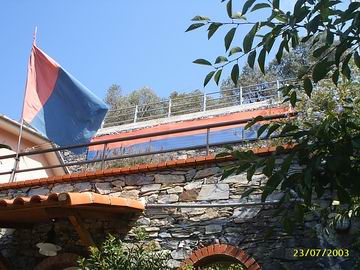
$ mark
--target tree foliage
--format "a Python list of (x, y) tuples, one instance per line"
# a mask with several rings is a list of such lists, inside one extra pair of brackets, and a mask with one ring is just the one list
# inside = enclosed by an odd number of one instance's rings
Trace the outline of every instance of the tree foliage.
[(127, 95), (123, 95), (120, 85), (113, 85), (108, 89), (104, 100), (110, 106), (110, 110), (107, 116), (105, 124), (111, 125), (112, 123), (131, 122), (134, 120), (135, 106), (137, 106), (137, 118), (151, 118), (151, 116), (156, 115), (163, 114), (166, 109), (162, 103), (161, 104), (162, 99), (151, 89), (147, 87), (143, 87), (139, 89), (134, 91)]
[[(282, 137), (284, 142), (291, 146), (291, 150), (286, 150), (282, 145), (269, 157), (258, 157), (251, 151), (243, 152), (235, 150), (228, 152), (239, 160), (237, 166), (228, 169), (223, 176), (246, 172), (250, 181), (255, 173), (263, 173), (268, 179), (262, 190), (262, 201), (274, 192), (280, 190), (283, 195), (280, 203), (285, 206), (281, 208), (284, 227), (290, 232), (296, 222), (302, 222), (306, 212), (312, 211), (320, 217), (327, 219), (333, 201), (340, 201), (342, 213), (350, 217), (359, 214), (357, 204), (360, 193), (360, 182), (354, 179), (360, 179), (360, 154), (359, 91), (358, 78), (353, 73), (360, 68), (359, 54), (360, 38), (360, 2), (329, 0), (297, 0), (292, 11), (281, 10), (280, 0), (249, 0), (245, 1), (240, 12), (234, 12), (231, 0), (223, 0), (226, 4), (226, 10), (230, 20), (224, 23), (205, 17), (196, 16), (192, 19), (203, 24), (198, 28), (208, 26), (208, 39), (220, 28), (229, 27), (228, 32), (224, 37), (224, 44), (228, 59), (213, 63), (203, 58), (202, 62), (214, 69), (207, 76), (207, 80), (218, 72), (224, 74), (223, 70), (229, 67), (230, 76), (235, 86), (239, 83), (239, 62), (240, 57), (247, 57), (247, 63), (252, 69), (256, 64), (260, 71), (265, 74), (270, 70), (283, 76), (296, 75), (297, 80), (280, 88), (283, 96), (300, 113), (299, 117), (277, 122), (263, 124), (257, 135), (265, 134), (268, 138), (272, 134)], [(247, 19), (261, 10), (269, 15), (266, 19), (254, 22)], [(234, 38), (239, 26), (250, 26), (247, 33), (238, 40)], [(276, 53), (277, 66), (272, 62), (266, 69), (266, 60), (271, 52)], [(286, 57), (294, 53), (301, 49), (302, 55), (295, 54), (297, 61), (287, 61)], [(329, 198), (329, 204), (324, 207), (316, 204), (318, 199)], [(248, 123), (249, 127), (262, 120), (261, 116)], [(279, 155), (285, 158), (278, 160)], [(252, 189), (245, 193), (250, 194)]]

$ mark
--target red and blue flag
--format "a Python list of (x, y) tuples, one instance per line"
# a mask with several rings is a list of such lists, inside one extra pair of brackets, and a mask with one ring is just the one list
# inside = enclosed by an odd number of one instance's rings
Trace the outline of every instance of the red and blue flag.
[[(55, 143), (60, 146), (67, 146), (88, 143), (100, 127), (108, 109), (105, 103), (92, 93), (83, 85), (56, 62), (42, 51), (34, 44), (32, 50), (28, 67), (28, 73), (24, 103), (23, 114), (23, 119), (42, 134)], [(85, 148), (75, 148), (71, 151), (75, 153), (81, 153), (85, 151)]]

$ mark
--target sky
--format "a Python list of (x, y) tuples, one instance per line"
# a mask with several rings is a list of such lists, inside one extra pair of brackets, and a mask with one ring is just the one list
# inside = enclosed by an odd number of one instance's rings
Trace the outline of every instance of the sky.
[[(209, 42), (205, 29), (185, 33), (186, 28), (191, 24), (191, 18), (197, 15), (206, 15), (219, 20), (227, 18), (225, 6), (220, 0), (110, 0), (65, 0), (59, 1), (37, 0), (0, 1), (0, 34), (2, 38), (0, 45), (0, 91), (2, 95), (0, 102), (0, 114), (4, 114), (16, 120), (20, 119), (27, 69), (27, 64), (30, 53), (35, 26), (37, 26), (37, 46), (51, 57), (99, 97), (103, 99), (108, 88), (113, 84), (119, 84), (125, 95), (144, 86), (151, 87), (160, 97), (168, 97), (173, 90), (184, 92), (200, 89), (207, 92), (218, 91), (218, 87), (212, 82), (204, 89), (203, 84), (204, 77), (211, 69), (191, 63), (198, 58), (214, 60), (216, 56), (224, 54), (223, 38), (226, 31), (219, 30)], [(245, 33), (250, 29), (245, 27), (238, 32)], [(293, 0), (284, 1), (290, 7)]]

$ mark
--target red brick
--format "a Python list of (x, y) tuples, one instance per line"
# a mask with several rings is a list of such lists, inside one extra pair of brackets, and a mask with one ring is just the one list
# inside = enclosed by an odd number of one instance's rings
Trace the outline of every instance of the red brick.
[(245, 251), (242, 250), (241, 249), (236, 257), (240, 262), (245, 263), (245, 262), (248, 258), (249, 257)]
[(261, 270), (261, 268), (258, 263), (255, 262), (255, 263), (248, 268), (248, 270)]
[(254, 258), (250, 258), (244, 263), (243, 264), (248, 268), (255, 263), (255, 262)]
[(225, 251), (227, 247), (227, 245), (222, 245), (224, 244), (219, 245), (218, 244), (214, 245), (214, 254), (223, 254)]

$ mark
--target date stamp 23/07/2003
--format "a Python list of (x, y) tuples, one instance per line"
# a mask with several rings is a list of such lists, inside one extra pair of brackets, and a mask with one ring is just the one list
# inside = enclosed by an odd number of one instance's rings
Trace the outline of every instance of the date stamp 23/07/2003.
[(308, 248), (302, 249), (304, 248), (298, 248), (293, 250), (293, 257), (349, 257), (350, 254), (348, 249), (332, 249)]

